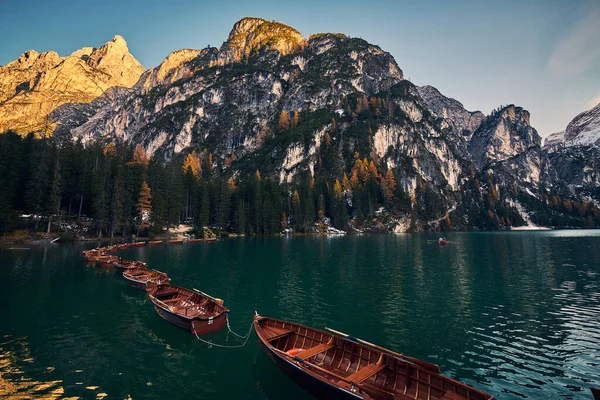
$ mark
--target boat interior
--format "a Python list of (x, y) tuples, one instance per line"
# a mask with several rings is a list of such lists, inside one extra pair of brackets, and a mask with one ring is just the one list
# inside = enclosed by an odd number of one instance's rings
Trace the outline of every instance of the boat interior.
[(166, 278), (167, 274), (162, 272), (140, 268), (134, 268), (124, 272), (124, 274), (137, 279), (145, 278), (149, 279), (160, 278)]
[(281, 355), (292, 358), (312, 373), (331, 382), (332, 384), (349, 389), (359, 389), (374, 399), (422, 399), (431, 400), (435, 399), (446, 400), (467, 399), (478, 400), (488, 399), (485, 393), (477, 391), (467, 386), (396, 356), (382, 352), (365, 345), (328, 333), (288, 322), (267, 318), (263, 318), (258, 321), (257, 333)]
[(219, 315), (226, 310), (223, 306), (218, 304), (213, 300), (199, 293), (178, 287), (167, 285), (161, 285), (150, 293), (157, 300), (169, 307), (171, 311), (179, 315), (189, 318), (193, 318), (197, 317), (204, 318), (209, 318)]

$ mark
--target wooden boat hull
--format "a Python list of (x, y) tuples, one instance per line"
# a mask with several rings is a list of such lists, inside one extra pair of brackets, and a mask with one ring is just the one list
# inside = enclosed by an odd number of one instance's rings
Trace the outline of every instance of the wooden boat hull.
[(491, 400), (493, 396), (461, 383), (441, 374), (437, 365), (403, 355), (367, 342), (339, 333), (334, 334), (286, 321), (263, 317), (256, 315), (253, 326), (260, 342), (260, 346), (278, 367), (292, 379), (316, 397), (326, 399), (362, 399), (366, 400), (395, 399), (405, 400), (420, 398), (432, 400)]
[(203, 239), (190, 239), (189, 238), (188, 243), (198, 243), (203, 241)]
[(171, 244), (182, 244), (183, 242), (183, 240), (169, 240), (168, 243)]
[(299, 367), (281, 356), (267, 346), (259, 339), (259, 346), (267, 355), (276, 366), (297, 384), (318, 399), (330, 399), (334, 400), (363, 399), (364, 397), (357, 395), (353, 393), (337, 387), (306, 373)]
[(219, 330), (223, 328), (227, 323), (227, 319), (229, 310), (222, 305), (222, 300), (216, 299), (202, 292), (166, 284), (148, 284), (147, 291), (154, 307), (159, 316), (169, 322), (187, 331), (198, 335)]
[(162, 241), (160, 240), (156, 241), (152, 241), (148, 242), (149, 247), (150, 246), (153, 246), (162, 244)]
[(104, 260), (100, 259), (102, 260), (97, 260), (96, 263), (99, 267), (106, 268), (111, 268), (115, 266), (115, 264), (116, 260), (112, 259), (106, 260)]
[(189, 319), (168, 311), (156, 304), (152, 304), (160, 317), (176, 326), (185, 330), (191, 333), (199, 335), (220, 330), (227, 324), (227, 313), (224, 313), (217, 317), (212, 319)]
[[(130, 271), (125, 271), (122, 276), (129, 282), (132, 287), (142, 290), (146, 291), (149, 285), (165, 284), (169, 284), (171, 280), (166, 274), (162, 273), (161, 272), (162, 276), (157, 276), (153, 278), (147, 279), (137, 279), (137, 277), (127, 273)], [(155, 279), (161, 279), (158, 281)]]

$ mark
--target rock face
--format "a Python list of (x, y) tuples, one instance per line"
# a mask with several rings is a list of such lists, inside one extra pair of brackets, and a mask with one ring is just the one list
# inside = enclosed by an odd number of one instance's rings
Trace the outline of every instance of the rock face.
[(449, 98), (443, 95), (434, 87), (427, 85), (418, 87), (418, 92), (428, 107), (438, 115), (448, 121), (456, 131), (457, 133), (461, 135), (468, 141), (484, 119), (485, 115), (479, 111), (467, 111), (460, 102), (452, 98)]
[[(143, 73), (138, 67), (136, 81), (126, 72), (136, 67), (131, 58), (114, 56), (125, 53), (126, 45), (120, 37), (99, 49), (82, 49), (63, 59), (54, 54), (27, 53), (10, 65), (11, 77), (20, 74), (36, 85), (49, 73), (71, 63), (86, 71), (94, 71), (92, 82), (105, 76), (128, 83), (107, 90), (108, 84), (82, 100), (64, 101), (72, 85), (61, 86), (62, 103), (54, 102), (49, 118), (60, 137), (87, 143), (120, 141), (144, 147), (148, 155), (165, 161), (198, 149), (203, 154), (211, 153), (215, 173), (237, 177), (260, 170), (261, 176), (284, 184), (320, 174), (333, 182), (359, 164), (384, 171), (391, 170), (404, 195), (405, 214), (395, 216), (387, 228), (394, 230), (436, 228), (451, 212), (460, 226), (493, 229), (523, 222), (522, 210), (554, 193), (583, 195), (571, 189), (578, 181), (598, 186), (597, 156), (583, 151), (575, 162), (569, 154), (542, 150), (540, 136), (530, 124), (528, 111), (513, 105), (502, 107), (487, 117), (478, 111), (467, 111), (459, 101), (445, 96), (431, 86), (418, 87), (403, 79), (403, 73), (391, 55), (377, 46), (340, 34), (317, 34), (305, 39), (292, 27), (258, 18), (245, 18), (236, 23), (221, 48), (187, 49), (171, 52), (160, 65)], [(587, 114), (566, 131), (573, 137), (595, 130), (594, 115)], [(7, 97), (20, 85), (15, 83), (9, 91), (5, 84), (0, 95)], [(19, 90), (33, 97), (36, 92), (24, 84)], [(352, 190), (344, 190), (348, 204), (359, 200), (352, 197)], [(14, 96), (0, 105), (0, 112)], [(495, 221), (493, 226), (481, 221)]]
[[(331, 34), (316, 35), (305, 41), (297, 31), (284, 25), (255, 18), (246, 18), (235, 24), (228, 39), (220, 49), (184, 50), (172, 53), (159, 66), (144, 73), (125, 101), (112, 103), (100, 111), (102, 117), (89, 118), (84, 115), (77, 120), (84, 122), (80, 126), (70, 129), (73, 136), (84, 141), (115, 139), (143, 144), (149, 153), (169, 158), (174, 154), (210, 143), (215, 146), (215, 152), (225, 157), (233, 152), (246, 153), (255, 151), (263, 139), (264, 130), (271, 130), (282, 109), (289, 113), (341, 108), (344, 96), (361, 91), (370, 96), (387, 89), (403, 79), (402, 72), (390, 54), (362, 40)], [(66, 125), (60, 109), (52, 115), (53, 121)], [(68, 119), (75, 120), (71, 114)]]
[(560, 146), (579, 146), (600, 145), (600, 103), (594, 107), (577, 115), (567, 126), (565, 131), (555, 133), (547, 137), (544, 146), (548, 148)]
[(469, 150), (473, 156), (475, 161), (479, 168), (484, 168), (493, 163), (497, 163), (505, 161), (518, 155), (533, 147), (538, 148), (541, 146), (541, 139), (536, 130), (530, 126), (530, 117), (529, 112), (521, 108), (510, 105), (490, 115), (479, 127), (475, 132), (469, 144)]
[(555, 133), (547, 137), (544, 143), (544, 148), (548, 153), (550, 162), (559, 180), (568, 186), (572, 192), (593, 197), (598, 197), (598, 188), (600, 188), (600, 103), (591, 109), (579, 114), (569, 123), (564, 131)]
[(121, 36), (115, 36), (112, 40), (99, 48), (85, 47), (65, 57), (61, 57), (54, 51), (41, 53), (31, 50), (24, 53), (16, 60), (0, 68), (0, 132), (10, 129), (23, 133), (44, 131), (51, 134), (52, 127), (47, 118), (50, 113), (61, 105), (69, 103), (87, 103), (101, 95), (112, 86), (130, 87), (137, 82), (144, 69), (138, 61), (129, 53), (127, 44)]

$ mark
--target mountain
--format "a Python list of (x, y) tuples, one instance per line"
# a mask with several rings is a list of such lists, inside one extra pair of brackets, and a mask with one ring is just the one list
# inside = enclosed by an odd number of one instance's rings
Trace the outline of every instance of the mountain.
[(33, 131), (51, 133), (52, 127), (46, 117), (59, 106), (68, 103), (87, 103), (101, 95), (112, 86), (133, 86), (145, 70), (138, 61), (129, 53), (127, 43), (122, 37), (117, 35), (109, 42), (98, 48), (85, 47), (65, 57), (60, 57), (56, 52), (50, 51), (41, 54), (33, 50), (26, 51), (16, 60), (0, 68), (0, 131), (11, 129), (23, 134)]
[[(301, 204), (328, 202), (332, 192), (345, 203), (323, 211), (338, 214), (333, 223), (339, 224), (341, 209), (346, 210), (353, 228), (369, 231), (444, 229), (502, 229), (531, 222), (556, 226), (581, 226), (592, 206), (584, 206), (597, 194), (573, 190), (571, 174), (565, 172), (566, 164), (541, 146), (541, 138), (531, 125), (529, 111), (515, 105), (500, 107), (487, 116), (478, 111), (467, 111), (459, 101), (444, 95), (432, 86), (417, 86), (404, 79), (403, 73), (392, 56), (374, 44), (341, 34), (323, 33), (304, 38), (297, 30), (277, 22), (245, 17), (234, 25), (226, 41), (219, 48), (183, 49), (169, 54), (159, 66), (139, 73), (137, 82), (101, 90), (84, 101), (63, 102), (48, 115), (56, 137), (90, 146), (141, 146), (146, 155), (167, 166), (187, 161), (211, 172), (209, 176), (248, 182), (256, 177), (279, 184), (289, 197), (298, 189)], [(568, 199), (578, 205), (579, 214), (573, 214), (573, 207), (563, 206)], [(315, 213), (304, 211), (305, 220)], [(579, 125), (591, 126), (585, 119)], [(95, 53), (81, 50), (82, 55)]]
[(507, 174), (514, 177), (518, 182), (527, 183), (537, 186), (542, 178), (541, 174), (542, 162), (541, 139), (538, 133), (530, 124), (530, 113), (519, 106), (509, 105), (493, 113), (482, 122), (473, 135), (468, 145), (469, 150), (474, 158), (474, 162), (480, 170), (502, 170)]
[(565, 131), (554, 133), (547, 137), (544, 145), (546, 147), (567, 146), (565, 147), (575, 146), (600, 145), (600, 103), (594, 107), (577, 115), (567, 126)]
[(548, 136), (544, 143), (544, 148), (547, 152), (550, 160), (558, 179), (569, 187), (571, 192), (579, 196), (591, 197), (596, 199), (600, 199), (600, 103), (594, 107), (577, 115), (567, 126), (565, 130)]
[(442, 95), (437, 89), (428, 85), (426, 85), (418, 88), (419, 94), (429, 108), (437, 114), (450, 122), (458, 133), (464, 136), (467, 141), (472, 135), (486, 117), (481, 111), (467, 111), (459, 101)]

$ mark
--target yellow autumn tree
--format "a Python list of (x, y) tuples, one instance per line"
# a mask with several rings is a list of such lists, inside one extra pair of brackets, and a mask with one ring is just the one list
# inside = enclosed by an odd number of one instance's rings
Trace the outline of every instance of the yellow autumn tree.
[(396, 182), (394, 176), (394, 175), (391, 169), (388, 169), (388, 170), (383, 181), (384, 183), (384, 193), (385, 199), (388, 203), (389, 202), (393, 200), (395, 196), (394, 194), (396, 189)]
[(255, 173), (257, 180), (260, 181), (261, 179), (261, 175), (259, 170), (257, 169)]
[(300, 111), (296, 110), (293, 115), (292, 122), (292, 126), (295, 127), (299, 125), (299, 112)]
[(112, 142), (106, 145), (103, 151), (104, 155), (107, 156), (114, 156), (116, 152), (116, 148), (114, 143)]
[(237, 186), (234, 178), (232, 177), (230, 177), (228, 181), (228, 185), (231, 192), (235, 192), (237, 190)]
[(334, 195), (336, 199), (341, 200), (343, 196), (342, 186), (340, 183), (339, 179), (336, 179), (334, 186)]
[(138, 144), (135, 148), (132, 158), (127, 164), (129, 166), (144, 166), (144, 167), (148, 166), (149, 162), (149, 160), (144, 149), (141, 144)]
[(200, 158), (196, 151), (194, 150), (186, 156), (182, 165), (182, 169), (184, 173), (190, 173), (197, 179), (199, 179), (201, 172), (201, 165)]
[(345, 172), (342, 180), (342, 184), (343, 190), (350, 190), (351, 188), (350, 182), (346, 173)]
[(289, 117), (288, 113), (284, 110), (282, 110), (279, 117), (278, 126), (279, 131), (283, 131), (289, 129), (290, 125)]

